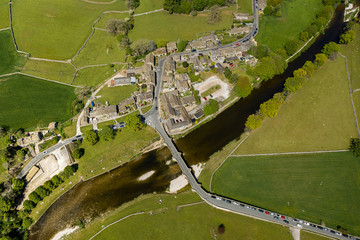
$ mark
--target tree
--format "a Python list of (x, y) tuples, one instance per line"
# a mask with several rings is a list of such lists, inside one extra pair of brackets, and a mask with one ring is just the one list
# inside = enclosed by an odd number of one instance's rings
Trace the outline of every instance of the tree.
[(322, 17), (327, 20), (331, 20), (330, 19), (332, 15), (333, 10), (332, 6), (326, 6), (318, 13), (317, 17), (319, 18)]
[(54, 175), (51, 179), (51, 182), (55, 185), (53, 186), (58, 187), (63, 181), (58, 175)]
[(219, 9), (219, 6), (217, 5), (215, 5), (210, 8), (210, 13), (207, 21), (209, 24), (213, 24), (217, 23), (221, 21), (221, 13)]
[(284, 47), (286, 51), (288, 56), (291, 56), (296, 52), (297, 48), (297, 41), (295, 40), (291, 40), (287, 41)]
[(22, 192), (25, 186), (25, 181), (23, 179), (19, 179), (16, 178), (12, 179), (12, 188), (15, 192), (19, 193)]
[(76, 148), (72, 153), (72, 157), (77, 160), (81, 158), (84, 154), (85, 150), (84, 148)]
[(264, 57), (260, 62), (260, 64), (257, 64), (254, 70), (254, 74), (262, 79), (262, 80), (266, 80), (271, 79), (274, 75), (283, 73), (287, 66), (286, 62), (281, 56), (273, 54), (273, 55), (268, 57)]
[(260, 109), (259, 113), (264, 117), (274, 117), (276, 116), (281, 105), (285, 103), (284, 96), (281, 94), (275, 94), (273, 98), (265, 102), (260, 105)]
[(4, 198), (0, 196), (0, 211), (5, 212), (11, 211), (10, 210), (12, 207), (12, 202), (8, 199)]
[(350, 144), (349, 149), (356, 157), (360, 157), (360, 139), (358, 138), (351, 138), (350, 140)]
[(84, 133), (84, 137), (85, 141), (92, 145), (95, 145), (99, 140), (99, 138), (96, 132), (92, 130), (89, 130)]
[(66, 179), (72, 176), (77, 170), (78, 166), (77, 164), (74, 164), (66, 167), (65, 168), (62, 174), (63, 174), (64, 178), (66, 178)]
[(162, 39), (158, 41), (156, 45), (157, 45), (158, 48), (162, 47), (166, 47), (168, 42), (166, 40)]
[(265, 7), (263, 13), (264, 11), (264, 15), (271, 15), (273, 11), (273, 10), (272, 6), (269, 5)]
[(25, 200), (23, 204), (24, 209), (27, 210), (31, 211), (36, 205), (33, 201), (29, 200)]
[(207, 5), (207, 0), (193, 0), (193, 6), (194, 10), (199, 11), (205, 10), (204, 9)]
[(284, 86), (284, 91), (288, 93), (293, 93), (295, 92), (302, 87), (305, 82), (305, 78), (303, 77), (290, 77), (286, 79)]
[(120, 34), (125, 36), (127, 35), (129, 30), (133, 29), (133, 24), (130, 22), (126, 22), (121, 19), (110, 19), (107, 24), (106, 27), (109, 33), (115, 35)]
[(309, 26), (306, 30), (309, 34), (309, 36), (314, 36), (318, 31), (319, 30), (316, 25), (313, 24)]
[(295, 78), (299, 78), (304, 77), (308, 74), (307, 73), (303, 68), (298, 68), (300, 69), (294, 70), (293, 75)]
[(156, 45), (154, 42), (154, 41), (146, 39), (140, 39), (135, 41), (129, 46), (134, 54), (138, 56), (142, 56), (148, 53), (149, 52), (153, 51), (156, 49)]
[(306, 72), (307, 77), (310, 78), (312, 75), (315, 69), (315, 65), (310, 61), (306, 61), (303, 67), (303, 68)]
[(186, 68), (189, 66), (189, 63), (186, 61), (185, 60), (182, 64), (183, 67)]
[(127, 0), (127, 4), (128, 8), (133, 9), (137, 9), (135, 8), (139, 7), (140, 3), (140, 0)]
[(328, 59), (326, 55), (322, 53), (318, 53), (320, 54), (316, 54), (315, 57), (315, 64), (318, 66), (322, 66), (327, 60)]
[(9, 153), (7, 148), (3, 149), (0, 149), (0, 161), (6, 163), (4, 162), (8, 162), (10, 160), (8, 156), (9, 156)]
[(250, 82), (250, 79), (246, 76), (241, 76), (240, 78), (239, 76), (236, 82), (233, 90), (238, 97), (246, 97), (250, 94), (252, 90), (252, 86)]
[(43, 185), (44, 187), (50, 191), (51, 191), (56, 188), (56, 187), (52, 181), (50, 180), (46, 181)]
[(204, 115), (207, 116), (212, 114), (218, 111), (219, 107), (218, 102), (213, 99), (210, 99), (208, 104), (205, 105), (204, 110)]
[(319, 29), (320, 29), (326, 24), (327, 20), (323, 17), (321, 17), (317, 18), (314, 22), (314, 23), (318, 28)]
[(252, 130), (256, 129), (260, 127), (262, 123), (262, 119), (263, 120), (261, 115), (259, 114), (254, 114), (250, 115), (247, 119), (246, 124), (245, 122), (245, 127), (251, 130)]
[(103, 127), (101, 131), (98, 132), (99, 137), (101, 140), (108, 141), (114, 139), (115, 135), (115, 133), (111, 127), (110, 126), (107, 126)]
[(342, 44), (347, 44), (351, 42), (354, 38), (355, 36), (355, 32), (352, 30), (350, 30), (346, 32), (340, 36), (340, 40), (339, 43)]
[(126, 117), (125, 122), (126, 126), (133, 130), (134, 131), (138, 131), (145, 127), (145, 125), (141, 120), (141, 118), (139, 114), (135, 115), (131, 114)]
[(328, 57), (332, 54), (340, 51), (340, 49), (339, 45), (334, 42), (330, 42), (324, 46), (322, 50), (322, 54), (323, 53)]
[(179, 53), (180, 52), (184, 51), (188, 43), (188, 41), (182, 40), (181, 39), (177, 45)]
[(231, 80), (232, 72), (231, 71), (227, 66), (224, 71), (224, 74), (226, 78), (230, 81)]
[(306, 31), (304, 31), (300, 33), (299, 39), (305, 42), (310, 38), (309, 35), (310, 34)]
[(27, 217), (23, 219), (22, 224), (23, 229), (27, 229), (33, 224), (34, 220), (32, 218), (28, 217)]
[(42, 199), (35, 191), (29, 194), (29, 199), (36, 204), (40, 202)]
[(37, 193), (41, 199), (45, 198), (46, 196), (50, 195), (50, 191), (44, 187), (43, 186), (39, 186), (35, 191)]
[(225, 232), (225, 228), (224, 224), (220, 224), (218, 227), (218, 233), (220, 234), (224, 234)]

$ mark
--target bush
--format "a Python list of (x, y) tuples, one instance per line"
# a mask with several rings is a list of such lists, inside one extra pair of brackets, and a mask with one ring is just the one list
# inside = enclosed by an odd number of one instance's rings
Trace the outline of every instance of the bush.
[(50, 191), (44, 187), (43, 186), (39, 186), (35, 191), (40, 197), (42, 199), (49, 195), (50, 195)]
[(339, 43), (342, 44), (347, 44), (351, 42), (354, 38), (355, 36), (355, 32), (352, 30), (350, 30), (346, 32), (340, 36), (340, 40)]
[(290, 40), (288, 41), (287, 41), (284, 47), (288, 56), (291, 56), (296, 52), (297, 48), (297, 41), (295, 40)]
[(275, 94), (273, 98), (265, 102), (260, 105), (260, 109), (259, 113), (264, 117), (274, 117), (276, 116), (281, 105), (285, 103), (284, 98), (284, 96), (280, 93), (276, 94)]
[(50, 191), (51, 191), (56, 188), (56, 187), (52, 181), (50, 180), (49, 180), (45, 182), (43, 186)]
[(108, 141), (114, 139), (115, 135), (115, 133), (111, 127), (110, 126), (107, 126), (103, 127), (101, 131), (98, 132), (99, 137), (101, 140)]
[(55, 187), (57, 187), (64, 181), (57, 175), (56, 175), (51, 178), (51, 182), (53, 183)]
[(251, 130), (253, 130), (259, 128), (261, 126), (263, 118), (262, 117), (260, 114), (254, 114), (250, 115), (247, 119), (246, 124), (245, 122), (245, 127)]
[(207, 116), (212, 114), (218, 111), (219, 107), (218, 102), (212, 99), (210, 99), (208, 104), (206, 106), (205, 104), (204, 111), (204, 115)]
[(323, 53), (328, 57), (332, 54), (340, 51), (340, 49), (339, 45), (334, 42), (331, 42), (327, 44), (323, 47), (322, 52)]
[(76, 148), (72, 153), (72, 157), (77, 160), (81, 158), (84, 154), (85, 150), (84, 148)]
[(182, 64), (183, 67), (186, 68), (189, 66), (189, 63), (186, 61), (185, 60)]
[(95, 145), (99, 140), (99, 138), (96, 132), (92, 130), (88, 130), (88, 131), (84, 133), (84, 137), (85, 141), (92, 145)]
[(326, 55), (322, 53), (318, 53), (320, 54), (316, 54), (315, 57), (315, 64), (318, 66), (322, 66), (327, 60), (328, 59)]
[(22, 192), (25, 186), (25, 181), (21, 179), (14, 178), (13, 180), (12, 178), (12, 188), (15, 192), (19, 193)]
[(351, 138), (350, 140), (350, 144), (349, 149), (356, 157), (360, 157), (360, 139), (358, 138)]
[(25, 200), (23, 204), (24, 209), (27, 210), (31, 211), (34, 207), (35, 208), (36, 205), (33, 201), (29, 200)]
[(36, 192), (33, 192), (29, 194), (29, 199), (36, 204), (40, 202), (42, 199)]

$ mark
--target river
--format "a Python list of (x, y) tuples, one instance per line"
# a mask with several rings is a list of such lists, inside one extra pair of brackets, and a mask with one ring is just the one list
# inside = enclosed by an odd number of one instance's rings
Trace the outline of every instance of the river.
[[(87, 181), (79, 183), (53, 203), (40, 219), (35, 223), (30, 232), (30, 239), (48, 240), (57, 232), (62, 230), (79, 219), (93, 218), (118, 207), (122, 204), (131, 200), (142, 194), (157, 192), (163, 192), (168, 188), (170, 181), (182, 173), (176, 163), (167, 166), (165, 162), (172, 158), (168, 148), (162, 148), (150, 152), (118, 168)], [(343, 20), (344, 4), (337, 8), (329, 27), (324, 34), (319, 36), (315, 42), (295, 60), (289, 63), (288, 67), (284, 73), (264, 82), (247, 97), (240, 100), (220, 114), (214, 119), (193, 131), (181, 139), (177, 140), (176, 144), (183, 153), (185, 158), (189, 165), (207, 161), (211, 155), (221, 149), (229, 142), (239, 137), (244, 131), (245, 122), (248, 116), (256, 112), (261, 104), (269, 99), (276, 93), (282, 91), (285, 79), (291, 76), (293, 71), (303, 66), (306, 61), (314, 59), (315, 54), (319, 53), (324, 45), (329, 42), (338, 40), (344, 25)], [(155, 169), (154, 175), (142, 182), (135, 180), (145, 173)]]

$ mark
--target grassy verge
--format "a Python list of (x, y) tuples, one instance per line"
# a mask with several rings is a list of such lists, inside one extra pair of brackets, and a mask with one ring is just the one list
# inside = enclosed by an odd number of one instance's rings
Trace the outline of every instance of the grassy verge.
[(231, 27), (232, 21), (232, 14), (234, 11), (234, 7), (222, 9), (222, 19), (219, 23), (213, 24), (207, 24), (208, 12), (199, 13), (196, 17), (190, 15), (178, 14), (169, 14), (166, 12), (159, 12), (135, 17), (135, 21), (136, 23), (134, 29), (130, 31), (129, 36), (132, 41), (144, 38), (154, 40), (156, 43), (160, 40), (174, 41), (180, 38), (181, 39), (191, 40), (196, 38), (197, 33), (205, 32), (214, 30), (218, 30)]
[(151, 105), (143, 107), (142, 106), (141, 110), (143, 114), (144, 114), (150, 110), (153, 106), (154, 105)]
[(354, 92), (353, 95), (353, 99), (355, 107), (357, 117), (359, 122), (358, 123), (360, 127), (360, 91), (356, 91), (358, 92)]
[(95, 26), (95, 27), (105, 29), (107, 24), (110, 19), (120, 19), (124, 20), (130, 16), (129, 13), (105, 13), (100, 20)]
[(119, 64), (115, 64), (114, 68), (111, 67), (107, 65), (106, 66), (94, 67), (86, 68), (79, 71), (75, 79), (73, 84), (79, 86), (91, 86), (95, 87), (97, 86), (116, 73), (114, 70), (117, 71), (123, 68), (123, 65)]
[(311, 233), (305, 231), (301, 231), (300, 234), (301, 234), (300, 237), (301, 240), (328, 240), (329, 238), (321, 236)]
[(10, 30), (9, 30), (0, 31), (0, 75), (13, 72), (17, 72), (21, 70), (22, 66), (25, 64), (26, 60), (25, 56), (22, 54), (17, 53), (14, 45), (12, 41), (12, 38)]
[(49, 122), (53, 122), (55, 121), (62, 122), (68, 119), (72, 116), (72, 109), (71, 104), (75, 96), (74, 89), (75, 88), (21, 75), (14, 75), (12, 76), (0, 78), (0, 105), (2, 106), (0, 109), (0, 120), (1, 124), (7, 125), (13, 128), (17, 128), (22, 127), (26, 129), (30, 129), (39, 126), (47, 126)]
[[(118, 0), (111, 4), (98, 4), (88, 3), (84, 1), (60, 0), (49, 1), (43, 0), (33, 1), (13, 2), (13, 25), (15, 34), (20, 49), (29, 52), (35, 57), (39, 57), (53, 59), (60, 59), (64, 60), (69, 59), (74, 56), (76, 52), (83, 44), (91, 32), (91, 26), (96, 19), (100, 16), (101, 12), (115, 9), (119, 11), (126, 10), (125, 0)], [(92, 51), (97, 52), (96, 48)]]
[(246, 141), (236, 150), (234, 154), (245, 154), (283, 152), (347, 149), (350, 137), (355, 137), (357, 132), (349, 94), (345, 63), (343, 58), (339, 57), (334, 61), (328, 61), (324, 66), (317, 70), (304, 86), (304, 87), (291, 96), (287, 104), (281, 107), (277, 116), (271, 119), (266, 119), (260, 128), (252, 132)]
[(328, 226), (335, 228), (339, 225), (358, 235), (360, 231), (360, 216), (354, 213), (360, 211), (358, 201), (360, 194), (358, 190), (360, 186), (360, 162), (351, 152), (342, 152), (340, 153), (331, 153), (296, 155), (237, 157), (230, 157), (214, 175), (212, 185), (214, 192), (226, 196), (292, 216), (320, 223), (320, 219)]
[(107, 100), (108, 101), (110, 105), (119, 104), (121, 101), (126, 99), (130, 97), (133, 92), (137, 90), (137, 86), (133, 85), (128, 85), (124, 86), (110, 87), (105, 86), (104, 88), (99, 91), (98, 95), (102, 96), (101, 97), (101, 98), (96, 99), (96, 102), (101, 102), (99, 103), (105, 104)]
[(260, 18), (260, 24), (259, 28), (261, 29), (256, 37), (258, 44), (266, 45), (273, 50), (280, 48), (282, 48), (287, 41), (293, 39), (297, 39), (300, 32), (301, 32), (311, 24), (314, 19), (316, 15), (323, 6), (321, 0), (296, 0), (292, 1), (283, 1), (281, 8), (281, 17), (267, 16), (262, 15)]
[[(100, 230), (102, 225), (107, 225), (129, 214), (145, 210), (145, 214), (134, 216), (113, 225), (102, 232), (94, 239), (118, 239), (119, 235), (126, 239), (212, 239), (216, 233), (218, 239), (238, 239), (239, 235), (244, 239), (269, 239), (269, 235), (273, 239), (292, 239), (291, 235), (286, 227), (281, 226), (265, 222), (223, 211), (213, 208), (204, 203), (183, 207), (178, 210), (179, 205), (201, 201), (195, 193), (189, 191), (176, 195), (168, 195), (162, 194), (157, 195), (151, 194), (142, 196), (135, 200), (124, 205), (118, 209), (106, 216), (95, 220), (91, 223), (83, 230), (71, 235), (69, 239), (88, 239)], [(217, 228), (221, 223), (225, 225), (225, 233), (221, 235), (217, 233)], [(159, 199), (163, 199), (160, 206)]]
[(215, 92), (220, 89), (221, 89), (221, 86), (220, 85), (217, 85), (213, 86), (201, 94), (202, 97), (205, 97)]
[(109, 33), (104, 31), (96, 30), (94, 34), (91, 38), (87, 44), (82, 50), (79, 55), (75, 58), (74, 63), (77, 67), (81, 67), (89, 65), (104, 64), (114, 62), (125, 62), (125, 51), (119, 47), (119, 43), (115, 36), (110, 35)]
[(9, 1), (7, 0), (1, 0), (0, 3), (0, 29), (9, 27), (10, 23), (9, 14)]
[(50, 62), (33, 60), (29, 59), (24, 66), (22, 70), (22, 72), (35, 76), (49, 79), (71, 84), (75, 71), (74, 67), (70, 64), (54, 62)]
[[(106, 142), (107, 141), (100, 141), (94, 145), (89, 145), (85, 140), (81, 147), (85, 149), (85, 153), (79, 162), (79, 172), (86, 178), (88, 178), (109, 170), (127, 161), (131, 160), (131, 158), (139, 153), (141, 149), (151, 143), (152, 140), (158, 136), (156, 132), (151, 127), (146, 127), (140, 131), (135, 132), (126, 127), (118, 131), (114, 140)], [(118, 122), (124, 121), (124, 118), (119, 118)]]
[(237, 0), (238, 2), (238, 12), (245, 13), (253, 14), (252, 5), (252, 0)]
[(144, 13), (142, 12), (147, 12), (163, 8), (163, 5), (164, 1), (162, 0), (149, 0), (147, 1), (142, 1), (140, 2), (140, 6), (136, 9), (135, 14)]
[(65, 126), (63, 130), (67, 138), (69, 138), (76, 135), (76, 127), (77, 121), (75, 120), (70, 122), (72, 123), (70, 124), (66, 126)]

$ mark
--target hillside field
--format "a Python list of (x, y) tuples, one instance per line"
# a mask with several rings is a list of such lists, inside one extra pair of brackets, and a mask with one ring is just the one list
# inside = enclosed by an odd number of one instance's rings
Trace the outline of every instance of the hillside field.
[(47, 126), (49, 122), (57, 121), (62, 122), (72, 117), (72, 109), (71, 104), (75, 97), (74, 89), (75, 88), (21, 75), (14, 75), (12, 76), (0, 78), (0, 105), (2, 106), (0, 109), (0, 120), (1, 124), (7, 125), (13, 128), (18, 128), (22, 127), (26, 129), (33, 129), (38, 126)]
[(7, 0), (0, 0), (0, 29), (6, 28), (9, 27), (10, 23), (9, 14), (9, 1)]

